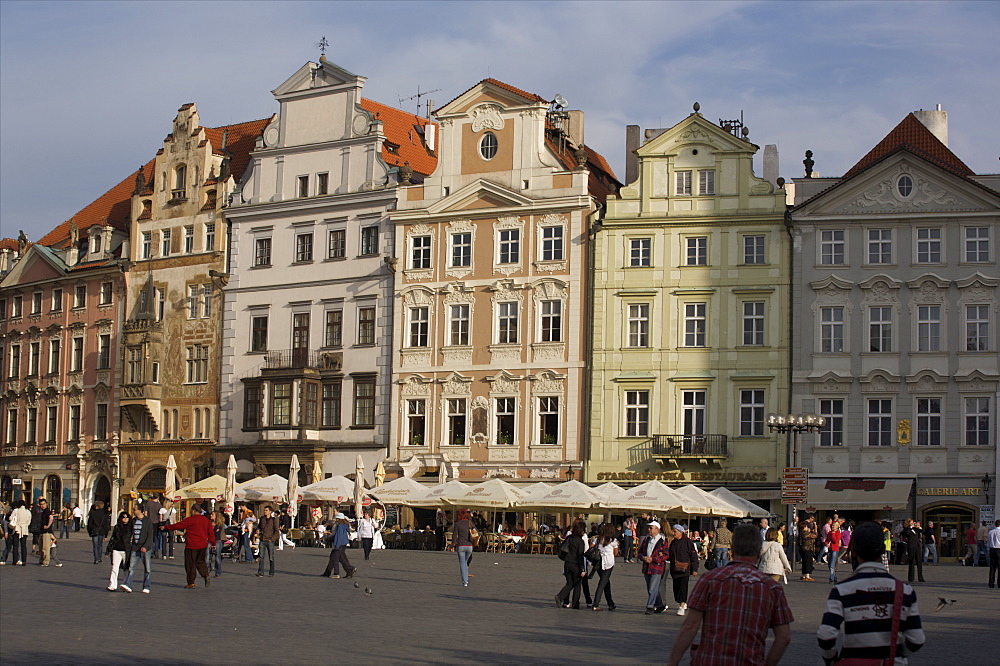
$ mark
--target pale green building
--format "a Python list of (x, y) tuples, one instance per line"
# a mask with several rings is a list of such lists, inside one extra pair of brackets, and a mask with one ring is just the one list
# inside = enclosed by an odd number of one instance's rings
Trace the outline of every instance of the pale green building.
[[(789, 383), (789, 238), (785, 224), (785, 191), (753, 174), (752, 159), (759, 148), (744, 137), (740, 121), (716, 125), (699, 114), (697, 110), (669, 130), (647, 130), (645, 143), (637, 148), (638, 166), (630, 168), (631, 182), (607, 202), (607, 212), (595, 239), (592, 402), (590, 451), (584, 474), (588, 482), (634, 483), (654, 479), (670, 483), (694, 482), (708, 489), (724, 485), (780, 513), (780, 471), (785, 465), (785, 436), (769, 433), (764, 420), (769, 412), (787, 412)], [(638, 129), (629, 130), (638, 143)]]

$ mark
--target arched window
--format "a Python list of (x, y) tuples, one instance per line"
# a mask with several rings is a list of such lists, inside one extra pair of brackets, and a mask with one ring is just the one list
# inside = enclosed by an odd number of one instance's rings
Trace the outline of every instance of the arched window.
[(48, 500), (50, 508), (54, 511), (62, 507), (62, 484), (59, 475), (49, 475), (45, 481), (45, 495)]
[(136, 488), (137, 492), (150, 493), (160, 493), (164, 491), (166, 479), (166, 469), (158, 467), (150, 470), (142, 477)]
[(182, 200), (187, 198), (186, 193), (187, 169), (185, 165), (180, 165), (175, 168), (174, 172), (173, 187), (171, 193), (171, 200)]
[(202, 431), (202, 410), (199, 408), (194, 408), (194, 439), (201, 439), (203, 434)]

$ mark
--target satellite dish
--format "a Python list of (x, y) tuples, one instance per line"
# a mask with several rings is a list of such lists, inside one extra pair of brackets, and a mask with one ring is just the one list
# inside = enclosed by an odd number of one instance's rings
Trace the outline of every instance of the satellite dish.
[(555, 97), (554, 102), (556, 106), (563, 108), (567, 107), (569, 103), (561, 94), (556, 94)]

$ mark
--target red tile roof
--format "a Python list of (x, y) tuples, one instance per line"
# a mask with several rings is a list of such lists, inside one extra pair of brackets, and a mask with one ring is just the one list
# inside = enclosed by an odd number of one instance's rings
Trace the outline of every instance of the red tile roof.
[(549, 101), (533, 93), (530, 93), (493, 78), (487, 78), (475, 84), (458, 95), (443, 106), (450, 104), (463, 95), (483, 84), (487, 83), (518, 95), (530, 101), (536, 102), (549, 103)]
[[(388, 165), (401, 166), (407, 161), (416, 173), (429, 176), (434, 170), (437, 163), (437, 155), (426, 148), (422, 135), (423, 127), (429, 124), (435, 124), (431, 120), (384, 105), (369, 99), (362, 98), (361, 103), (362, 108), (376, 116), (383, 124), (383, 128), (387, 141), (397, 147), (393, 153), (390, 146), (383, 145), (382, 152), (383, 159)], [(422, 131), (417, 131), (418, 126)]]
[(254, 150), (257, 138), (273, 120), (273, 116), (267, 118), (213, 128), (205, 127), (205, 133), (207, 138), (212, 144), (214, 154), (223, 155), (222, 140), (223, 132), (228, 130), (226, 149), (232, 156), (229, 168), (235, 180), (239, 182), (249, 162), (250, 153)]
[(13, 238), (2, 238), (0, 241), (0, 250), (5, 249), (16, 251), (18, 250), (18, 241)]
[(867, 168), (904, 145), (913, 152), (959, 175), (968, 176), (974, 175), (973, 171), (966, 165), (921, 122), (911, 112), (863, 158), (844, 174), (844, 179)]

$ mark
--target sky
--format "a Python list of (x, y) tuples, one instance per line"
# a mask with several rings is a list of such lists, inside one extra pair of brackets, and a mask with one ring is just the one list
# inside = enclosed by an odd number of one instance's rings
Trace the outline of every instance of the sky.
[[(318, 60), (320, 37), (329, 40), (328, 59), (367, 79), (363, 95), (393, 107), (420, 90), (441, 89), (428, 96), (440, 106), (488, 76), (551, 99), (558, 93), (585, 113), (586, 143), (605, 155), (618, 176), (624, 178), (625, 126), (671, 127), (689, 114), (695, 101), (710, 120), (744, 117), (755, 145), (777, 144), (782, 177), (801, 177), (804, 150), (812, 149), (820, 176), (842, 175), (911, 111), (940, 104), (949, 114), (950, 148), (977, 173), (1000, 173), (997, 118), (1000, 113), (1000, 4), (993, 2), (307, 2), (57, 2), (0, 0), (0, 237), (15, 237), (21, 228), (34, 241), (128, 176), (157, 152), (181, 104), (196, 102), (203, 125), (214, 126), (267, 117), (279, 109), (270, 93), (308, 60)], [(404, 101), (401, 108), (416, 112), (415, 101)]]

